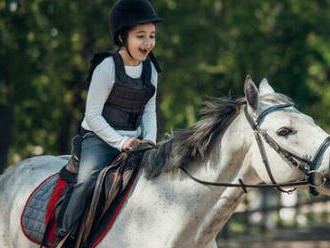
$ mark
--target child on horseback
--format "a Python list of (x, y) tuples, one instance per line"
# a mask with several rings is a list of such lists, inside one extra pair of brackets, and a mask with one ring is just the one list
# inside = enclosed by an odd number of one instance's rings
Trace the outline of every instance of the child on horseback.
[(95, 182), (100, 171), (112, 162), (121, 151), (130, 151), (142, 143), (156, 143), (156, 118), (155, 103), (158, 73), (160, 69), (158, 64), (151, 52), (155, 45), (156, 31), (155, 23), (163, 21), (157, 15), (152, 6), (147, 0), (119, 0), (112, 8), (110, 16), (110, 22), (113, 40), (119, 49), (115, 51), (96, 54), (93, 59), (88, 81), (90, 82), (87, 98), (85, 115), (81, 127), (82, 142), (78, 176), (72, 192), (64, 201), (66, 206), (61, 212), (56, 231), (57, 239), (54, 245), (55, 248), (62, 238), (71, 231), (70, 238), (74, 240), (82, 214), (87, 203), (91, 196)]

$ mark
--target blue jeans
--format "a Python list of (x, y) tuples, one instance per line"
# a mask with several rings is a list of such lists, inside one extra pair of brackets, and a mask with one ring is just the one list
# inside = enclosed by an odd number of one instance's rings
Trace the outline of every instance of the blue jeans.
[(117, 156), (120, 153), (117, 149), (110, 146), (95, 134), (89, 131), (88, 133), (84, 134), (81, 146), (81, 152), (77, 182), (73, 187), (72, 193), (68, 194), (69, 200), (66, 208), (62, 214), (61, 221), (57, 224), (56, 235), (62, 237), (69, 231), (77, 226), (86, 206), (92, 195), (95, 183), (101, 170), (109, 165)]

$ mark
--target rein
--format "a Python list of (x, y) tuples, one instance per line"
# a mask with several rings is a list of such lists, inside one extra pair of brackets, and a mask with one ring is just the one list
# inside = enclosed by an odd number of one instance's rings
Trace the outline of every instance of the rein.
[(185, 168), (181, 167), (180, 169), (186, 173), (191, 179), (198, 183), (208, 186), (230, 187), (241, 187), (244, 192), (244, 193), (248, 193), (246, 188), (267, 188), (282, 187), (295, 186), (299, 186), (308, 184), (308, 183), (307, 179), (294, 182), (278, 184), (246, 184), (240, 179), (238, 179), (239, 183), (239, 184), (230, 183), (212, 182), (204, 181), (197, 178), (191, 175)]
[[(316, 188), (325, 184), (326, 180), (325, 176), (319, 172), (316, 171), (318, 164), (330, 144), (330, 136), (327, 137), (319, 147), (312, 160), (307, 156), (301, 157), (290, 151), (282, 147), (264, 130), (260, 127), (262, 120), (269, 114), (272, 112), (295, 106), (292, 104), (280, 104), (268, 108), (259, 115), (255, 121), (248, 112), (246, 104), (244, 108), (244, 111), (246, 118), (254, 132), (255, 137), (262, 160), (272, 184), (258, 184), (252, 185), (243, 183), (242, 179), (238, 179), (239, 184), (203, 181), (193, 176), (183, 167), (179, 168), (184, 172), (192, 179), (196, 182), (204, 185), (226, 187), (241, 187), (244, 193), (248, 193), (246, 188), (276, 188), (280, 191), (286, 193), (290, 193), (297, 189), (284, 190), (280, 187), (294, 187), (302, 185), (310, 185), (310, 192), (313, 196), (319, 194)], [(271, 170), (264, 147), (263, 139), (274, 150), (290, 165), (296, 167), (306, 175), (305, 179), (295, 181), (286, 183), (276, 183)], [(321, 183), (317, 184), (315, 182), (315, 175), (319, 173), (322, 177)]]

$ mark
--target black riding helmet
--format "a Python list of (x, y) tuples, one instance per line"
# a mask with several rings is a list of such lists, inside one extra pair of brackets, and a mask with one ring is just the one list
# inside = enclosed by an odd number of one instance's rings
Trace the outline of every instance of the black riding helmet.
[(163, 21), (163, 19), (158, 17), (150, 2), (146, 0), (119, 0), (113, 7), (110, 14), (110, 24), (112, 36), (113, 40), (116, 45), (121, 45), (118, 37), (122, 29), (134, 26), (134, 25), (148, 23), (150, 22), (155, 23)]

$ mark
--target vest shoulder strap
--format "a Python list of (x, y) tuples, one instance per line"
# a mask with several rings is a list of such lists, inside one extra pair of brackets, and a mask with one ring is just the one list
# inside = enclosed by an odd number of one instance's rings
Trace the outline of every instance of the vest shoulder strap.
[(126, 74), (124, 66), (124, 63), (118, 51), (113, 54), (113, 58), (115, 66), (115, 74), (116, 80), (118, 79), (122, 82), (125, 77)]
[(157, 72), (157, 73), (161, 73), (162, 71), (162, 70), (159, 64), (152, 51), (149, 53), (149, 57), (155, 67), (155, 68)]
[(90, 63), (92, 63), (91, 64), (88, 75), (86, 82), (87, 86), (88, 89), (91, 82), (92, 76), (95, 69), (105, 58), (112, 56), (114, 56), (115, 52), (113, 51), (101, 51), (103, 52), (96, 53)]
[[(122, 60), (120, 57), (119, 53), (115, 51), (101, 51), (103, 52), (96, 53), (90, 63), (92, 63), (91, 64), (86, 82), (87, 88), (89, 88), (94, 70), (105, 58), (112, 56), (114, 60), (115, 64), (116, 76), (119, 75), (123, 75), (124, 71), (124, 65)], [(157, 61), (152, 54), (149, 55), (150, 59), (148, 57), (147, 60), (143, 62), (144, 67), (143, 68), (143, 74), (145, 75), (142, 75), (146, 81), (146, 82), (150, 82), (151, 76), (151, 62), (153, 63), (158, 73), (162, 72)]]
[(151, 62), (149, 58), (147, 58), (144, 62), (143, 60), (143, 64), (142, 79), (145, 81), (143, 82), (151, 83), (151, 72), (152, 74), (151, 66)]

